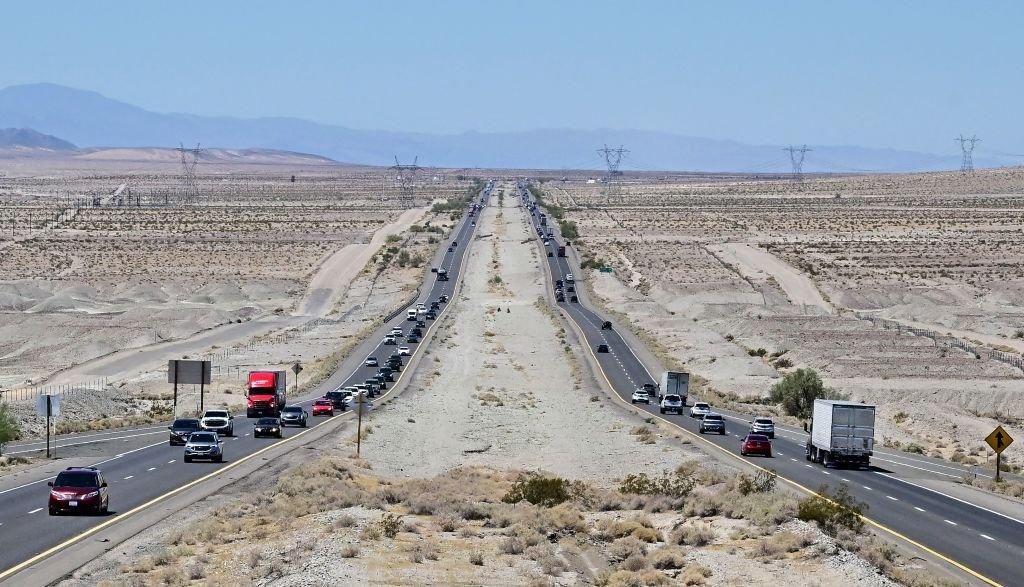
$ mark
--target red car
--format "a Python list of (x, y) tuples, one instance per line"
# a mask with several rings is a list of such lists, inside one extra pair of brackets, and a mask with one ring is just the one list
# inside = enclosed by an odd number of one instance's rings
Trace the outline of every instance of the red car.
[(742, 441), (740, 450), (740, 454), (744, 456), (751, 454), (759, 454), (768, 457), (772, 457), (772, 445), (770, 440), (766, 435), (758, 434), (748, 434)]
[(334, 416), (334, 404), (330, 399), (322, 398), (315, 401), (312, 406), (312, 416), (325, 415)]
[(105, 514), (108, 510), (109, 499), (107, 489), (108, 484), (102, 473), (94, 467), (70, 467), (59, 473), (54, 481), (48, 483), (50, 490), (48, 509), (50, 515), (56, 515), (63, 512), (88, 512)]

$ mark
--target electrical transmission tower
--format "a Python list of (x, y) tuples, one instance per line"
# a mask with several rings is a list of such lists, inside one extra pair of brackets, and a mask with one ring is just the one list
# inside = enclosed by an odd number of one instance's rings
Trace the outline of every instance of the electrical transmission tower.
[(395, 165), (390, 167), (389, 170), (394, 171), (394, 183), (398, 186), (400, 198), (403, 206), (411, 208), (414, 204), (414, 195), (416, 174), (422, 169), (417, 163), (418, 161), (418, 154), (412, 164), (401, 164), (395, 155)]
[(605, 180), (605, 194), (610, 197), (620, 193), (619, 184), (614, 180), (623, 174), (619, 168), (622, 162), (623, 156), (631, 152), (622, 146), (613, 149), (606, 144), (601, 149), (596, 150), (604, 161), (608, 171)]
[(185, 148), (182, 143), (176, 150), (179, 151), (181, 167), (181, 176), (182, 198), (184, 203), (192, 203), (198, 199), (198, 187), (196, 175), (196, 169), (203, 150), (197, 142), (196, 148)]
[(961, 172), (964, 174), (971, 174), (974, 172), (973, 157), (973, 151), (975, 147), (975, 144), (981, 140), (974, 136), (966, 138), (961, 134), (956, 140), (960, 145), (962, 152), (962, 159)]
[(783, 149), (783, 150), (788, 152), (791, 160), (792, 170), (794, 180), (799, 182), (803, 180), (803, 166), (806, 153), (813, 150), (804, 145), (797, 147), (791, 145)]

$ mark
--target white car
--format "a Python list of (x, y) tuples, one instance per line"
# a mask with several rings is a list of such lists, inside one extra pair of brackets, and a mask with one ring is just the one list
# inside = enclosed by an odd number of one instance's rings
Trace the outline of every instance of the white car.
[(681, 396), (676, 394), (666, 394), (662, 399), (660, 403), (660, 413), (663, 414), (673, 412), (682, 415), (685, 405)]
[(574, 280), (572, 273), (567, 273), (565, 276), (565, 282), (568, 283), (572, 283)]
[(396, 337), (400, 337), (404, 336), (403, 330), (399, 327), (395, 327), (389, 332), (389, 336)]
[(423, 303), (417, 303), (416, 307), (418, 311), (419, 310), (426, 310), (426, 305)]
[(634, 391), (631, 397), (631, 403), (635, 404), (640, 403), (650, 404), (650, 396), (646, 390), (642, 389), (638, 389)]
[(701, 402), (697, 402), (690, 410), (690, 417), (697, 418), (703, 418), (703, 416), (709, 414), (711, 411), (711, 406), (707, 403)]
[(400, 356), (410, 356), (411, 354), (410, 348), (406, 346), (400, 346), (397, 351)]
[(215, 432), (224, 436), (233, 436), (233, 416), (228, 410), (206, 410), (200, 420), (200, 428), (205, 431)]
[(364, 365), (370, 367), (375, 367), (379, 366), (379, 362), (376, 356), (369, 356), (364, 360)]

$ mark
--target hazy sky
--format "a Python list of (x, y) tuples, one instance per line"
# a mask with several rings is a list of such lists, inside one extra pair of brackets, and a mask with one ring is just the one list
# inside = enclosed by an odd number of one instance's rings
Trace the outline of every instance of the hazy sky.
[(327, 2), (235, 1), (158, 3), (133, 1), (74, 1), (7, 3), (0, 61), (0, 86), (45, 81), (91, 90), (152, 110), (249, 117), (287, 115), (359, 128), (443, 132), (577, 128), (635, 128), (770, 144), (797, 142), (919, 149), (939, 153), (956, 152), (955, 135), (976, 132), (984, 141), (977, 151), (1024, 153), (1024, 73), (1024, 2), (908, 1), (904, 0), (697, 2), (510, 1)]

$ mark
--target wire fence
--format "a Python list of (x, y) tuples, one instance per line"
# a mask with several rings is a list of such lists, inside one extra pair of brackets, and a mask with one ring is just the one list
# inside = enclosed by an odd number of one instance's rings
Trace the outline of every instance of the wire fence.
[(85, 382), (70, 384), (43, 384), (4, 390), (0, 390), (0, 401), (6, 402), (15, 401), (26, 401), (31, 400), (40, 395), (53, 395), (70, 396), (78, 393), (99, 391), (105, 389), (108, 384), (108, 378), (104, 377)]
[(998, 350), (983, 346), (977, 346), (961, 339), (934, 331), (906, 325), (896, 321), (860, 312), (853, 312), (858, 319), (869, 321), (885, 329), (928, 338), (932, 340), (936, 346), (959, 349), (972, 354), (979, 359), (990, 359), (1010, 365), (1024, 372), (1024, 358), (1020, 355)]

